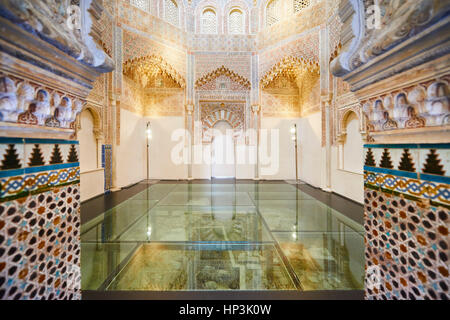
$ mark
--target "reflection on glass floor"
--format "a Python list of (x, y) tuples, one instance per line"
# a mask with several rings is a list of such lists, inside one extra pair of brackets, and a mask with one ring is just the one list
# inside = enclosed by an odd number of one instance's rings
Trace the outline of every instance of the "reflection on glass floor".
[(312, 290), (362, 289), (364, 268), (362, 226), (291, 185), (281, 184), (156, 184), (96, 218), (82, 225), (82, 260), (82, 289), (89, 290)]
[(111, 290), (158, 290), (162, 291), (175, 290), (236, 290), (295, 289), (286, 269), (281, 262), (273, 245), (262, 245), (246, 247), (242, 246), (224, 248), (208, 245), (195, 245), (187, 247), (182, 245), (164, 244), (143, 244), (138, 248), (130, 261), (106, 289)]

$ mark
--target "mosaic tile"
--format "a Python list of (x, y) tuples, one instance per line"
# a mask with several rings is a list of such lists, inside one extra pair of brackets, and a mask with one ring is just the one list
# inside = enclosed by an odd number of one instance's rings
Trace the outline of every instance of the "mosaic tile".
[[(78, 144), (61, 141), (52, 144), (48, 139), (29, 139), (34, 143), (16, 145), (24, 149), (28, 161), (21, 162), (20, 166), (26, 173), (15, 177), (10, 170), (1, 170), (0, 213), (0, 299), (80, 299), (80, 293), (80, 233), (79, 204), (80, 200), (79, 183)], [(49, 170), (48, 162), (53, 162), (69, 167), (57, 170)], [(54, 151), (52, 155), (48, 153), (50, 149)], [(10, 145), (6, 150), (13, 150)], [(15, 198), (7, 197), (12, 194)]]
[[(449, 189), (439, 157), (449, 147), (444, 144), (441, 149), (437, 144), (432, 148), (419, 148), (420, 145), (395, 146), (391, 148), (387, 145), (367, 145), (365, 151), (365, 224), (367, 249), (365, 253), (366, 259), (366, 270), (375, 266), (379, 268), (381, 279), (380, 288), (369, 288), (370, 279), (366, 279), (366, 299), (449, 299), (448, 287), (449, 223), (448, 219)], [(405, 176), (410, 172), (421, 174), (425, 166), (428, 175), (420, 175), (421, 179), (409, 179)], [(378, 170), (382, 164), (386, 168)], [(442, 176), (444, 180), (440, 181), (438, 176)], [(434, 181), (426, 181), (429, 177)]]

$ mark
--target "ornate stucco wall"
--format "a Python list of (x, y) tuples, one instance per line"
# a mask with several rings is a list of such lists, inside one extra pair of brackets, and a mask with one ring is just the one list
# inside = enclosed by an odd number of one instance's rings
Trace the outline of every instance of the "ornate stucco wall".
[[(102, 13), (102, 1), (83, 1), (79, 11), (87, 24), (80, 30), (71, 29), (66, 22), (68, 18), (65, 3), (59, 8), (54, 1), (21, 1), (3, 1), (0, 6), (0, 23), (2, 27), (2, 48), (0, 54), (0, 81), (2, 85), (0, 108), (0, 191), (0, 299), (81, 299), (80, 262), (80, 183), (79, 148), (76, 138), (77, 116), (86, 104), (96, 101), (97, 106), (90, 106), (94, 110), (104, 103), (103, 78), (95, 82), (100, 74), (113, 70), (113, 61), (103, 51), (97, 37), (99, 33), (97, 21)], [(92, 96), (88, 98), (89, 93), (94, 86)], [(97, 130), (102, 126), (98, 123)]]
[(448, 2), (428, 1), (382, 2), (381, 28), (370, 28), (365, 15), (370, 2), (362, 3), (342, 0), (339, 11), (342, 21), (342, 50), (331, 65), (334, 74), (344, 79), (348, 84), (338, 81), (339, 99), (344, 99), (349, 106), (337, 111), (339, 122), (335, 131), (338, 140), (345, 135), (340, 119), (344, 119), (347, 109), (351, 109), (361, 117), (366, 137), (364, 175), (365, 196), (366, 299), (448, 299), (448, 247), (450, 243), (448, 233), (449, 188), (448, 169), (448, 120), (449, 116), (448, 77), (450, 63), (448, 30), (450, 6)]

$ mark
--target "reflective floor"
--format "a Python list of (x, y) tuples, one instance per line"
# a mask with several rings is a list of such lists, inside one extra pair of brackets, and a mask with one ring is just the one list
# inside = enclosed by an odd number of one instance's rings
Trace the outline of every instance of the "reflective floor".
[(363, 289), (364, 259), (363, 227), (349, 218), (287, 183), (253, 184), (176, 184), (158, 183), (137, 194), (119, 205), (82, 225), (81, 247), (82, 290), (141, 290), (156, 291), (191, 290), (346, 290)]

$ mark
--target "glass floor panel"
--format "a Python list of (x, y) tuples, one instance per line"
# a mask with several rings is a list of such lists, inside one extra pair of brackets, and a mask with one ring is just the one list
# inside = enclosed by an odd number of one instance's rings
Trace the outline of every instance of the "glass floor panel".
[(138, 244), (134, 243), (85, 243), (81, 242), (81, 274), (82, 290), (99, 290), (106, 286), (121, 269), (126, 261), (130, 258), (132, 253), (136, 250)]
[(160, 205), (179, 205), (206, 206), (210, 206), (214, 205), (221, 206), (231, 206), (235, 205), (242, 206), (254, 205), (248, 194), (244, 192), (222, 192), (196, 191), (194, 192), (171, 192), (164, 198), (160, 201)]
[(160, 200), (163, 198), (170, 192), (178, 186), (174, 184), (162, 184), (160, 185), (153, 185), (145, 190), (137, 194), (130, 199), (137, 200)]
[(136, 250), (128, 263), (105, 290), (138, 290), (161, 291), (184, 290), (295, 290), (296, 288), (277, 252), (273, 245), (238, 246), (194, 245), (154, 244), (141, 244)]
[(155, 184), (94, 219), (82, 225), (81, 239), (82, 243), (81, 254), (82, 290), (312, 290), (361, 289), (364, 270), (363, 243), (364, 227), (293, 186), (282, 182), (263, 184), (203, 184), (167, 183)]
[(202, 242), (220, 242), (224, 241), (229, 242), (273, 242), (273, 239), (264, 224), (255, 207), (247, 206), (223, 207), (199, 207), (177, 206), (157, 206), (146, 215), (139, 220), (117, 239), (119, 241), (136, 241), (145, 242), (156, 241), (165, 242), (169, 241)]
[(251, 199), (260, 201), (261, 200), (308, 200), (314, 199), (313, 197), (303, 192), (299, 191), (297, 192), (249, 192)]
[(245, 184), (241, 183), (237, 184), (211, 184), (203, 183), (201, 184), (178, 184), (175, 189), (171, 190), (174, 192), (189, 192), (187, 191), (196, 192), (294, 192), (294, 194), (297, 190), (300, 194), (304, 192), (299, 191), (295, 186), (283, 183), (277, 184), (272, 183), (270, 184)]
[(117, 238), (141, 217), (147, 214), (152, 207), (157, 204), (158, 200), (138, 200), (130, 199), (113, 208), (96, 218), (82, 225), (81, 230), (81, 241), (112, 241)]
[(349, 232), (292, 232), (274, 233), (275, 237), (301, 283), (302, 289), (306, 291), (317, 290), (327, 290), (364, 289), (364, 248), (363, 235), (349, 230)]
[(357, 232), (364, 232), (363, 226), (324, 204), (314, 199), (307, 199), (298, 201), (292, 200), (258, 200), (257, 207), (260, 213), (266, 222), (271, 231), (339, 231), (340, 225), (345, 225)]

